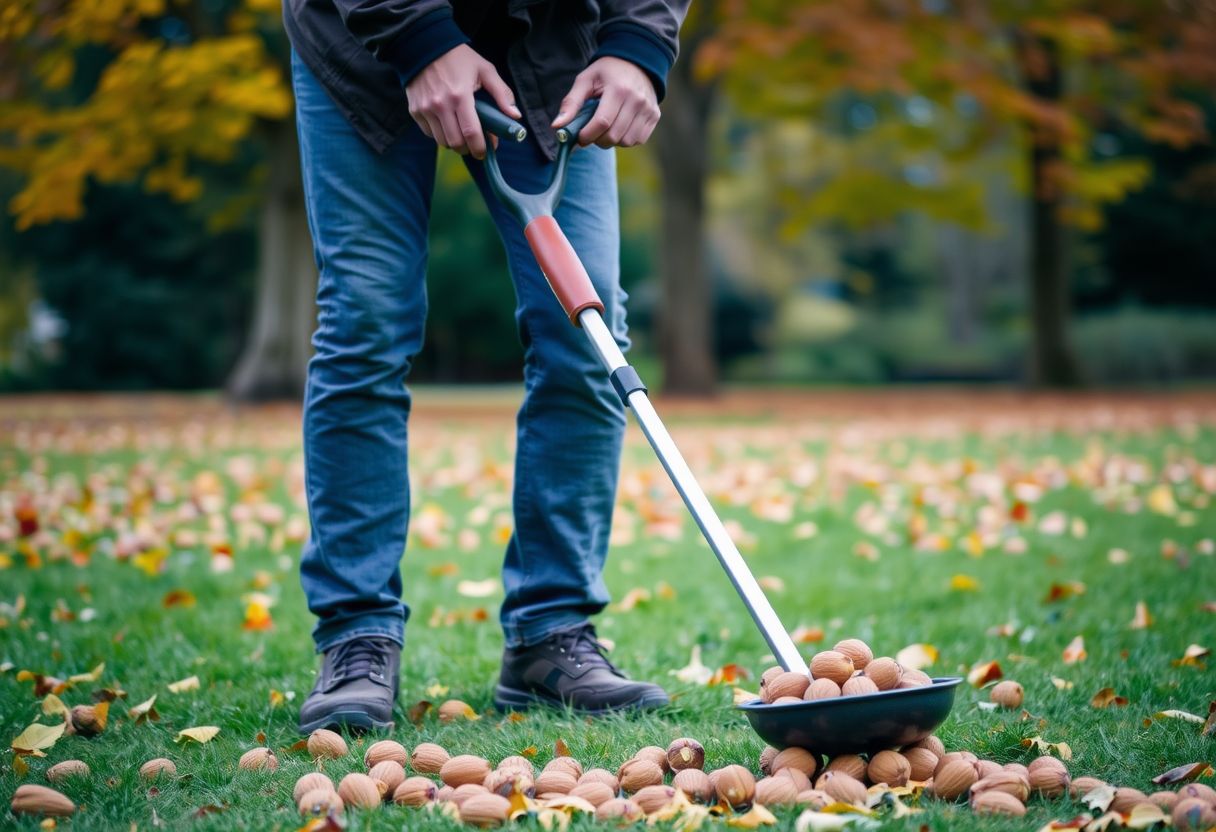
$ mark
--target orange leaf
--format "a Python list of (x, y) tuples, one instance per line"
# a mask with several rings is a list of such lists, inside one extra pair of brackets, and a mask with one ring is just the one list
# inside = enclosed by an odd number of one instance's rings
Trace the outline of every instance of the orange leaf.
[(950, 581), (950, 589), (957, 591), (977, 591), (980, 587), (979, 580), (969, 575), (961, 574), (955, 574)]
[(432, 707), (432, 702), (425, 700), (420, 700), (411, 706), (407, 711), (408, 718), (414, 725), (420, 725), (427, 713)]
[(898, 652), (896, 656), (897, 662), (907, 669), (920, 670), (936, 663), (939, 653), (936, 647), (931, 644), (918, 643), (909, 645)]
[(268, 606), (258, 601), (252, 601), (246, 607), (244, 621), (242, 626), (245, 631), (265, 631), (273, 628), (273, 622)]
[(1211, 777), (1214, 772), (1211, 766), (1204, 761), (1175, 767), (1153, 778), (1152, 782), (1159, 785), (1166, 785), (1194, 780), (1200, 777)]
[(973, 666), (967, 677), (969, 683), (978, 688), (992, 681), (1002, 678), (1003, 672), (998, 662), (994, 660), (987, 662), (979, 663)]
[(1210, 655), (1211, 649), (1195, 644), (1191, 644), (1186, 649), (1182, 658), (1172, 661), (1172, 665), (1177, 666), (1191, 666), (1203, 669), (1205, 666), (1201, 659)]
[(187, 607), (192, 607), (196, 606), (197, 600), (193, 592), (185, 589), (172, 589), (163, 596), (162, 601), (163, 608), (171, 608), (176, 606)]
[(817, 626), (812, 627), (800, 626), (790, 633), (792, 639), (797, 643), (817, 643), (823, 641), (825, 634), (822, 628)]
[(620, 602), (616, 607), (617, 611), (624, 612), (631, 611), (643, 603), (650, 600), (651, 594), (648, 589), (641, 587), (635, 587), (627, 592)]
[(1083, 637), (1078, 634), (1063, 651), (1063, 661), (1067, 664), (1073, 664), (1085, 660), (1088, 655), (1085, 648)]
[(564, 740), (560, 737), (555, 741), (554, 750), (555, 756), (563, 757), (567, 757), (571, 756), (568, 746)]
[(428, 567), (427, 574), (432, 577), (453, 576), (459, 574), (460, 570), (459, 566), (455, 563), (451, 562), (446, 562)]
[(539, 751), (535, 745), (532, 745), (520, 751), (520, 755), (530, 759), (535, 757)]
[(1139, 601), (1136, 605), (1133, 619), (1129, 627), (1134, 630), (1146, 629), (1152, 625), (1153, 619), (1144, 601)]
[(728, 663), (714, 672), (707, 684), (711, 686), (722, 684), (732, 684), (742, 679), (748, 678), (750, 675), (747, 670), (734, 663)]
[(1053, 603), (1086, 593), (1086, 587), (1084, 583), (1077, 581), (1070, 581), (1063, 583), (1052, 583), (1047, 596), (1044, 601), (1046, 603)]
[(1129, 700), (1125, 697), (1117, 694), (1112, 687), (1104, 687), (1093, 696), (1090, 703), (1092, 707), (1101, 709), (1114, 705), (1118, 707), (1122, 707), (1127, 705)]

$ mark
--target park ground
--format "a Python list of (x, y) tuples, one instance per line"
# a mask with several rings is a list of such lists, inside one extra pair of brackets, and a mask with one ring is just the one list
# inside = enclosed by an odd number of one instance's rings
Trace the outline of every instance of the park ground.
[[(988, 661), (1026, 688), (1022, 708), (989, 710), (987, 689), (964, 683), (940, 735), (947, 745), (1002, 762), (1031, 760), (1035, 738), (1069, 746), (1071, 771), (1152, 792), (1150, 778), (1181, 764), (1216, 761), (1216, 739), (1166, 710), (1206, 717), (1216, 689), (1207, 649), (1216, 646), (1216, 395), (1203, 391), (1166, 394), (1052, 396), (937, 390), (926, 392), (735, 392), (711, 403), (660, 402), (675, 435), (785, 622), (810, 654), (846, 636), (862, 637), (883, 654), (926, 644), (932, 675), (962, 675)], [(0, 400), (0, 721), (5, 748), (32, 722), (54, 725), (25, 670), (67, 681), (58, 696), (68, 707), (115, 695), (106, 729), (96, 737), (64, 736), (38, 756), (0, 759), (0, 811), (21, 782), (40, 783), (49, 764), (76, 757), (93, 773), (62, 788), (82, 809), (61, 829), (295, 829), (302, 824), (289, 797), (294, 780), (314, 764), (296, 748), (296, 710), (312, 683), (315, 665), (297, 567), (306, 527), (297, 411), (289, 407), (232, 408), (210, 397), (37, 397)], [(762, 743), (732, 706), (737, 690), (753, 691), (772, 658), (637, 431), (631, 427), (606, 578), (615, 600), (596, 622), (612, 656), (635, 676), (667, 685), (674, 704), (650, 716), (589, 720), (563, 713), (497, 714), (490, 704), (501, 644), (497, 621), (500, 552), (511, 531), (510, 505), (513, 393), (417, 390), (412, 430), (413, 529), (402, 567), (409, 618), (396, 737), (409, 748), (424, 739), (492, 760), (519, 753), (547, 762), (560, 742), (585, 765), (614, 769), (638, 747), (690, 735), (706, 745), (706, 769), (737, 762), (755, 770)], [(1079, 802), (1035, 799), (1022, 820), (985, 820), (927, 798), (906, 801), (923, 813), (882, 822), (885, 829), (1031, 830), (1086, 810)], [(347, 816), (351, 829), (449, 828), (452, 820), (392, 806)], [(238, 771), (239, 754), (261, 743), (279, 752), (277, 772)], [(136, 773), (144, 760), (173, 758), (180, 778), (150, 788)], [(478, 718), (445, 724), (418, 702), (467, 701)], [(334, 779), (361, 766), (363, 739), (352, 738), (352, 756), (324, 766)], [(174, 741), (179, 731), (202, 725), (221, 729), (210, 742)], [(0, 828), (35, 829), (39, 822), (3, 814)], [(154, 696), (158, 722), (128, 713)], [(780, 827), (793, 828), (796, 811), (777, 811)]]

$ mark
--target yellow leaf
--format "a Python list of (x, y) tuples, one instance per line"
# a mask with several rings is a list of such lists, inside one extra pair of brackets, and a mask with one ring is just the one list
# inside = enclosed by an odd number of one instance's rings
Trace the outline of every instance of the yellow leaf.
[(1160, 484), (1151, 489), (1146, 499), (1146, 504), (1150, 510), (1156, 513), (1169, 516), (1176, 514), (1178, 509), (1173, 492), (1170, 486), (1166, 484)]
[(1071, 689), (1075, 686), (1073, 682), (1056, 676), (1052, 676), (1051, 679), (1053, 685), (1060, 690), (1066, 690)]
[(68, 682), (72, 684), (77, 684), (89, 682), (96, 682), (101, 676), (104, 671), (106, 664), (103, 662), (95, 666), (91, 671), (84, 673), (76, 674), (69, 677)]
[(201, 744), (207, 743), (212, 739), (220, 732), (220, 728), (216, 726), (198, 726), (179, 731), (175, 738), (175, 742), (181, 742), (187, 740), (192, 740)]
[(1152, 625), (1153, 619), (1144, 601), (1139, 601), (1136, 605), (1133, 619), (1129, 627), (1134, 630), (1146, 629)]
[(776, 825), (776, 817), (761, 804), (755, 803), (746, 814), (729, 817), (726, 822), (728, 826), (747, 829), (754, 829), (764, 825)]
[(971, 576), (963, 574), (955, 574), (950, 581), (950, 588), (955, 591), (976, 591), (980, 588), (980, 584), (978, 580)]
[(168, 689), (171, 693), (177, 694), (199, 690), (200, 686), (200, 681), (198, 675), (193, 675), (167, 685)]
[(29, 771), (29, 767), (22, 755), (15, 755), (12, 762), (12, 765), (14, 773), (19, 779), (25, 777)]
[(17, 737), (12, 740), (11, 747), (17, 754), (31, 754), (35, 756), (45, 756), (43, 750), (51, 747), (65, 732), (68, 723), (64, 722), (53, 726), (48, 726), (36, 723), (30, 725)]
[(1186, 648), (1182, 658), (1172, 661), (1173, 666), (1191, 666), (1203, 668), (1204, 664), (1199, 660), (1210, 655), (1211, 650), (1198, 644), (1193, 643)]
[(997, 679), (1002, 678), (1003, 672), (998, 662), (994, 661), (984, 662), (978, 663), (972, 667), (967, 676), (968, 682), (977, 688)]
[(759, 698), (759, 694), (751, 692), (739, 687), (732, 688), (733, 704), (739, 705)]
[(434, 699), (445, 696), (449, 693), (449, 687), (438, 683), (436, 683), (429, 686), (425, 689), (425, 693), (429, 698)]
[(158, 696), (154, 695), (151, 698), (129, 709), (128, 713), (128, 717), (132, 719), (138, 724), (144, 720), (157, 721), (161, 718), (155, 708), (155, 702)]
[(677, 594), (675, 590), (670, 584), (665, 581), (660, 581), (655, 588), (655, 597), (662, 600), (672, 600), (676, 598)]
[(630, 611), (634, 609), (642, 603), (650, 600), (651, 596), (650, 591), (643, 587), (635, 587), (627, 592), (620, 602), (616, 607), (616, 611), (625, 612)]
[(1031, 748), (1042, 754), (1054, 754), (1062, 759), (1066, 761), (1072, 759), (1072, 752), (1070, 746), (1065, 742), (1054, 743), (1043, 740), (1041, 736), (1037, 736), (1029, 738), (1023, 739), (1020, 744), (1026, 748)]
[(286, 700), (285, 694), (276, 689), (271, 689), (269, 693), (269, 703), (272, 708), (276, 708), (284, 704)]
[(1085, 648), (1083, 636), (1077, 635), (1064, 650), (1062, 656), (1065, 664), (1074, 664), (1085, 660), (1088, 654)]
[(61, 715), (66, 719), (70, 718), (70, 711), (58, 696), (52, 693), (46, 696), (43, 701), (41, 707), (43, 714), (50, 716), (55, 715)]
[(461, 580), (457, 585), (457, 592), (462, 596), (475, 598), (488, 597), (495, 594), (500, 590), (501, 584), (499, 578), (489, 578), (481, 581)]
[(1097, 692), (1091, 699), (1091, 706), (1095, 708), (1106, 708), (1112, 705), (1120, 707), (1126, 706), (1129, 700), (1125, 697), (1117, 694), (1113, 687), (1104, 687)]
[(937, 648), (931, 644), (923, 643), (914, 643), (897, 652), (896, 659), (904, 668), (919, 670), (935, 664), (939, 655)]

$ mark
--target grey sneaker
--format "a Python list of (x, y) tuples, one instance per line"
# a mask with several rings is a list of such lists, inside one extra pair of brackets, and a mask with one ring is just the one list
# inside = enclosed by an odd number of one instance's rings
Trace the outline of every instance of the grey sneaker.
[(308, 734), (319, 728), (344, 728), (356, 730), (389, 729), (393, 728), (392, 711), (398, 694), (400, 654), (401, 648), (392, 640), (381, 638), (357, 638), (337, 645), (324, 653), (321, 669), (313, 689), (301, 708), (299, 726), (301, 733)]
[(559, 632), (534, 646), (504, 649), (501, 672), (494, 699), (496, 707), (503, 710), (524, 710), (534, 705), (566, 707), (585, 713), (604, 713), (623, 710), (657, 708), (669, 703), (668, 695), (658, 685), (632, 681), (608, 660), (596, 638), (593, 625), (585, 624)]

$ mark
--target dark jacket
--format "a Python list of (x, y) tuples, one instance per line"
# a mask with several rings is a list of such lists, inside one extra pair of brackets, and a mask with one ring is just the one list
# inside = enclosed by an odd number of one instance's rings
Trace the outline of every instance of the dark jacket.
[(667, 74), (677, 55), (679, 28), (690, 0), (410, 0), (284, 0), (284, 20), (292, 45), (355, 128), (379, 153), (389, 146), (410, 122), (403, 86), (434, 60), (458, 44), (467, 43), (492, 62), (514, 90), (529, 129), (550, 156), (556, 149), (549, 124), (577, 74), (598, 57), (613, 56), (631, 61), (648, 73), (661, 100)]

